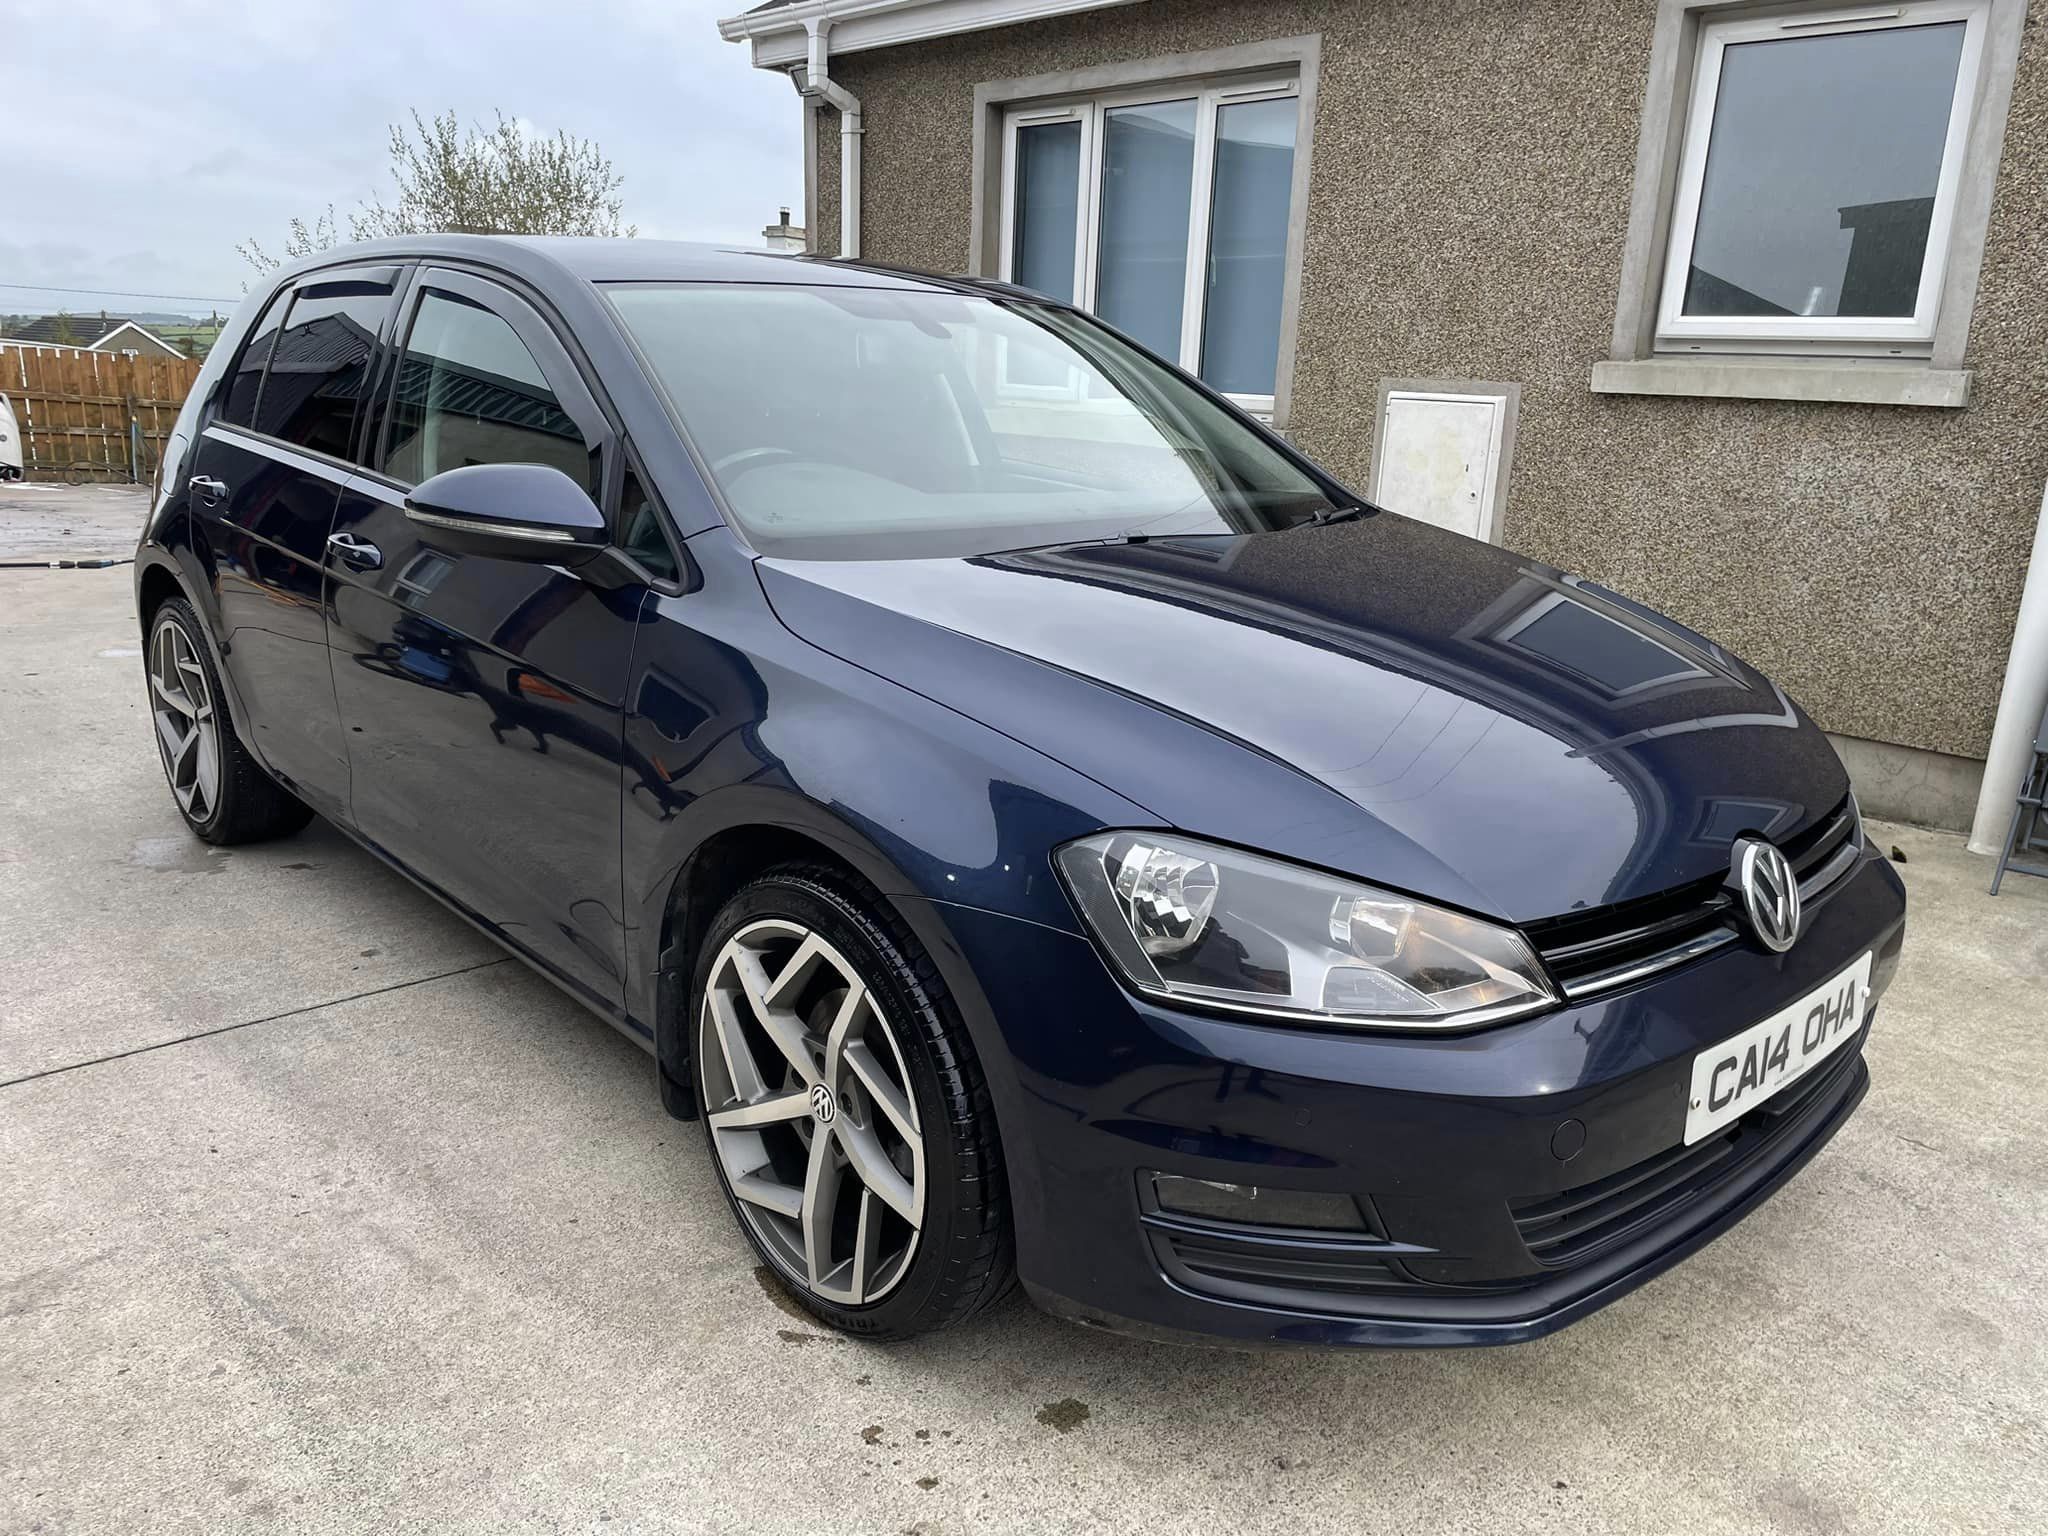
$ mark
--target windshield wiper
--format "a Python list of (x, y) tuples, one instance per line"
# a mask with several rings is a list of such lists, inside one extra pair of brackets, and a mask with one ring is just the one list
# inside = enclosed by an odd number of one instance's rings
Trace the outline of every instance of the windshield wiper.
[(1357, 520), (1377, 513), (1382, 509), (1370, 503), (1359, 502), (1350, 504), (1323, 508), (1311, 514), (1312, 525), (1321, 526)]

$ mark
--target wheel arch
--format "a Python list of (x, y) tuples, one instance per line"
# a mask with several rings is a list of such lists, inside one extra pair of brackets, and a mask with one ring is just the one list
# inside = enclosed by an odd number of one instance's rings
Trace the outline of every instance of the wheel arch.
[(178, 540), (174, 545), (143, 543), (136, 557), (135, 587), (137, 619), (145, 654), (155, 613), (169, 598), (181, 598), (190, 605), (198, 619), (201, 636), (217, 674), (230, 726), (240, 744), (261, 762), (265, 761), (244, 725), (248, 715), (227, 660), (227, 651), (219, 632), (219, 612), (203, 576), (204, 568), (200, 552), (188, 542), (189, 524), (180, 516), (166, 530)]
[(167, 559), (159, 557), (151, 560), (139, 570), (136, 582), (138, 619), (146, 639), (156, 611), (170, 598), (185, 598), (189, 603), (190, 597), (171, 563)]
[(654, 960), (653, 1030), (665, 1105), (680, 1118), (695, 1118), (688, 1002), (698, 943), (725, 902), (756, 874), (787, 862), (815, 862), (838, 868), (903, 920), (937, 966), (963, 1018), (996, 1107), (998, 1130), (1022, 1117), (1004, 1114), (1004, 1103), (1019, 1090), (987, 998), (945, 920), (943, 905), (926, 898), (912, 879), (867, 835), (826, 807), (794, 791), (759, 785), (739, 785), (699, 800), (686, 811), (688, 849), (645, 918), (659, 937)]

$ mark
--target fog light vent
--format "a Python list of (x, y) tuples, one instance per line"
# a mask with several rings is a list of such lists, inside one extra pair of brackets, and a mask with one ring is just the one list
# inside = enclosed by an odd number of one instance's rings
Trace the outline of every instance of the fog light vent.
[(1157, 1208), (1163, 1212), (1224, 1223), (1269, 1227), (1367, 1233), (1371, 1230), (1352, 1196), (1229, 1183), (1155, 1172), (1152, 1181)]

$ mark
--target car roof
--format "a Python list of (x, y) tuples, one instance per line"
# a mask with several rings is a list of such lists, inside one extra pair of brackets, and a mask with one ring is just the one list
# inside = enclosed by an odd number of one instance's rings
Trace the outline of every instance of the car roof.
[(654, 282), (716, 282), (888, 288), (950, 292), (1022, 292), (1005, 285), (962, 276), (943, 276), (872, 263), (850, 262), (737, 246), (641, 238), (440, 234), (392, 238), (330, 248), (292, 266), (284, 277), (358, 260), (445, 259), (495, 266), (544, 284), (563, 275), (593, 283)]

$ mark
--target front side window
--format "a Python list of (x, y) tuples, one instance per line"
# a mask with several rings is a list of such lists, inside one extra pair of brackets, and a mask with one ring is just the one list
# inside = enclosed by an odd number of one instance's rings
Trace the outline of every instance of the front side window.
[(1857, 343), (1876, 351), (1923, 352), (1931, 341), (1986, 22), (1984, 0), (1926, 0), (1874, 10), (1792, 13), (1702, 25), (1693, 96), (1686, 125), (1658, 323), (1660, 345), (1682, 349), (1790, 350)]
[[(982, 554), (1074, 540), (1244, 531), (1295, 525), (1348, 502), (1343, 494), (1224, 405), (1080, 314), (1047, 304), (930, 291), (729, 284), (617, 285), (607, 291), (748, 539), (765, 554), (854, 559)], [(801, 358), (794, 368), (733, 367), (733, 358)], [(1019, 380), (1067, 379), (1071, 387), (1053, 390)]]
[[(1163, 86), (1133, 95), (1016, 109), (1006, 119), (1002, 275), (1012, 282), (1090, 311), (1256, 412), (1271, 413), (1276, 387), (1299, 109), (1295, 80)], [(1018, 373), (1018, 380), (1056, 387), (1062, 382)]]
[(539, 463), (560, 469), (593, 496), (597, 488), (598, 455), (564, 408), (537, 361), (507, 319), (465, 297), (429, 289), (416, 307), (395, 387), (380, 469), (403, 484), (416, 484), (450, 468), (489, 463)]

